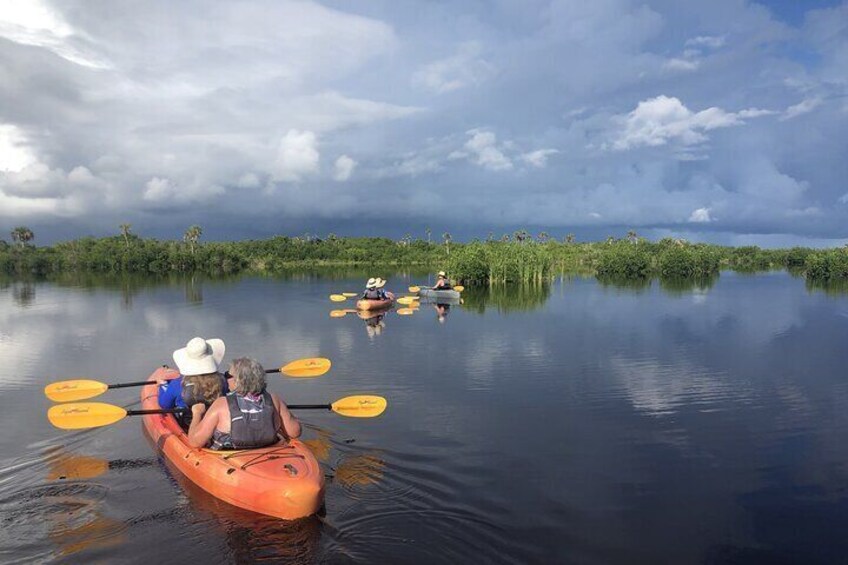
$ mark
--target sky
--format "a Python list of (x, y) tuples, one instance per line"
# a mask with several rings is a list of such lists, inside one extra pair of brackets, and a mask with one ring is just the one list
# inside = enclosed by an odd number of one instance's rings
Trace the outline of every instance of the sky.
[(631, 229), (651, 239), (669, 236), (728, 244), (830, 246), (848, 241), (848, 1), (649, 0), (333, 1), (120, 2), (95, 0), (0, 0), (0, 238), (18, 224), (31, 227), (39, 244), (82, 236), (116, 234), (122, 222), (144, 237), (181, 237), (188, 225), (201, 224), (205, 239), (227, 240), (307, 233), (425, 237), (427, 227), (437, 239), (447, 230), (456, 241), (525, 229), (561, 238), (570, 233), (580, 241), (624, 236)]

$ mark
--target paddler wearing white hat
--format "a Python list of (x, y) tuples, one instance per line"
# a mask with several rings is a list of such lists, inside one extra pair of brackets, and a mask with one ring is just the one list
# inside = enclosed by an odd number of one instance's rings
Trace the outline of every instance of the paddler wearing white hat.
[(218, 370), (226, 350), (223, 340), (215, 338), (207, 340), (201, 337), (194, 337), (185, 346), (173, 352), (173, 359), (180, 373), (180, 377), (169, 381), (161, 381), (158, 394), (158, 401), (161, 408), (165, 409), (189, 407), (198, 403), (209, 405), (220, 396), (227, 394), (229, 390), (226, 378)]

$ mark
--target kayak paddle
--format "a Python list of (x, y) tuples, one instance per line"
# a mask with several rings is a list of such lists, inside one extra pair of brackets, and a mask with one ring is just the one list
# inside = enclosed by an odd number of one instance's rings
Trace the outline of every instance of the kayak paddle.
[[(108, 384), (93, 380), (81, 379), (51, 383), (44, 387), (45, 396), (54, 402), (70, 402), (88, 399), (101, 395), (109, 389), (143, 386), (150, 384), (156, 384), (156, 381), (143, 381), (124, 383)], [(327, 372), (331, 366), (331, 360), (324, 358), (306, 358), (293, 361), (282, 367), (273, 369), (267, 369), (265, 373), (275, 373), (279, 372), (294, 378), (308, 378), (320, 376)]]
[[(191, 411), (185, 408), (138, 410), (127, 410), (119, 406), (96, 402), (85, 402), (54, 405), (48, 411), (48, 421), (57, 428), (71, 430), (106, 426), (117, 422), (128, 416), (155, 414), (173, 414)], [(343, 416), (359, 418), (367, 418), (376, 417), (383, 413), (388, 405), (385, 398), (379, 396), (363, 395), (347, 396), (330, 404), (298, 405), (288, 405), (288, 409), (297, 410), (313, 409), (320, 410), (330, 410)]]
[(409, 305), (418, 300), (420, 299), (416, 296), (405, 296), (397, 299), (396, 302), (399, 304), (405, 305)]
[(342, 302), (348, 299), (347, 298), (347, 297), (342, 294), (331, 294), (330, 296), (330, 300), (334, 302)]

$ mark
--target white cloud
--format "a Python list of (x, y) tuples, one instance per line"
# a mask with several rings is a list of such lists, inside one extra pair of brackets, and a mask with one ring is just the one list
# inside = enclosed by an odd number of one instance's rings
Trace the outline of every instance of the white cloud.
[(811, 97), (813, 98), (808, 98), (797, 104), (788, 107), (783, 116), (779, 118), (782, 122), (810, 112), (821, 105), (823, 101), (821, 97)]
[(45, 48), (66, 60), (82, 66), (102, 69), (109, 68), (110, 64), (100, 56), (94, 53), (85, 35), (75, 31), (60, 14), (40, 0), (21, 1), (7, 0), (0, 2), (0, 36), (20, 44)]
[(686, 46), (705, 47), (715, 49), (722, 47), (725, 43), (725, 36), (699, 36), (687, 40), (685, 44)]
[(672, 71), (693, 71), (698, 69), (699, 65), (699, 61), (685, 58), (673, 58), (666, 61), (663, 65), (664, 69)]
[(710, 208), (700, 208), (693, 211), (690, 216), (687, 222), (694, 223), (708, 223), (714, 220), (713, 219), (710, 214)]
[(559, 151), (555, 149), (540, 149), (520, 155), (521, 160), (528, 164), (537, 168), (544, 168), (547, 164), (547, 160), (549, 156), (559, 153)]
[(494, 66), (480, 57), (481, 47), (478, 42), (468, 42), (460, 45), (457, 53), (450, 57), (429, 63), (414, 73), (412, 79), (413, 85), (418, 85), (440, 94), (480, 84), (493, 75), (495, 71)]
[(737, 113), (727, 112), (714, 106), (696, 113), (691, 111), (677, 98), (661, 95), (638, 103), (637, 108), (624, 117), (618, 116), (616, 120), (622, 127), (611, 146), (614, 150), (627, 150), (642, 146), (656, 147), (675, 142), (683, 146), (692, 146), (701, 144), (708, 140), (706, 132), (714, 129), (742, 125), (745, 119), (768, 115), (771, 111), (756, 109), (748, 109)]
[(353, 159), (346, 155), (342, 155), (335, 161), (333, 177), (335, 181), (342, 182), (348, 180), (351, 176), (358, 163)]
[(478, 165), (489, 170), (496, 171), (503, 171), (513, 169), (513, 163), (497, 146), (497, 141), (495, 133), (478, 129), (473, 129), (466, 132), (472, 137), (463, 145), (463, 150), (454, 152), (449, 155), (449, 159), (456, 159), (465, 158)]
[(22, 131), (16, 126), (9, 124), (0, 124), (0, 173), (5, 172), (17, 172), (36, 162), (36, 158), (29, 146), (26, 138)]
[(320, 156), (316, 147), (317, 141), (315, 134), (310, 131), (301, 131), (292, 129), (287, 132), (280, 143), (277, 157), (273, 169), (273, 177), (274, 181), (297, 182), (306, 176), (316, 173), (318, 169)]
[(161, 202), (174, 199), (176, 192), (176, 188), (170, 179), (164, 178), (154, 177), (145, 184), (145, 191), (143, 196), (144, 200), (152, 202)]
[(844, 204), (848, 204), (848, 193), (844, 193), (838, 200), (838, 202)]

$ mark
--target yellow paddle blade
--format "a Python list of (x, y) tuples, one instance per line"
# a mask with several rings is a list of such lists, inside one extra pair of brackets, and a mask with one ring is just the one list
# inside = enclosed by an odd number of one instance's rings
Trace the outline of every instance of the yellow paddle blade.
[(284, 374), (291, 377), (314, 377), (322, 375), (329, 371), (332, 365), (330, 360), (326, 358), (306, 358), (293, 361), (282, 367), (280, 371)]
[(400, 315), (404, 316), (409, 315), (411, 315), (416, 311), (412, 308), (407, 308), (409, 307), (405, 308), (401, 308), (397, 310), (397, 314)]
[(409, 292), (413, 293), (417, 293), (421, 290), (419, 286), (410, 286), (408, 289)]
[(333, 294), (331, 295), (330, 296), (330, 300), (336, 302), (342, 302), (346, 300), (347, 299), (344, 295), (340, 294)]
[(104, 393), (108, 388), (107, 384), (92, 380), (81, 379), (64, 381), (48, 384), (44, 389), (44, 393), (47, 398), (55, 402), (71, 402), (91, 398)]
[(458, 292), (463, 292), (465, 289), (465, 287), (461, 285), (456, 285), (452, 287), (452, 288)]
[(344, 316), (347, 314), (347, 310), (343, 309), (338, 309), (330, 311), (330, 317), (335, 318), (339, 318)]
[(417, 300), (417, 297), (409, 296), (405, 296), (397, 299), (396, 302), (399, 304), (408, 305)]
[(86, 403), (62, 404), (51, 407), (48, 411), (48, 419), (53, 426), (62, 429), (82, 429), (110, 425), (126, 417), (127, 411), (120, 407), (103, 403), (92, 402)]
[(350, 417), (367, 418), (378, 416), (384, 412), (387, 406), (387, 402), (385, 398), (379, 396), (365, 395), (356, 395), (343, 398), (331, 404), (332, 411), (342, 415)]
[(63, 457), (49, 463), (49, 471), (47, 475), (47, 480), (51, 481), (63, 479), (74, 480), (90, 479), (105, 474), (109, 469), (109, 461), (100, 458), (82, 455), (76, 455), (73, 454)]
[(349, 298), (354, 297), (358, 295), (357, 293), (347, 292), (341, 293), (343, 296)]

